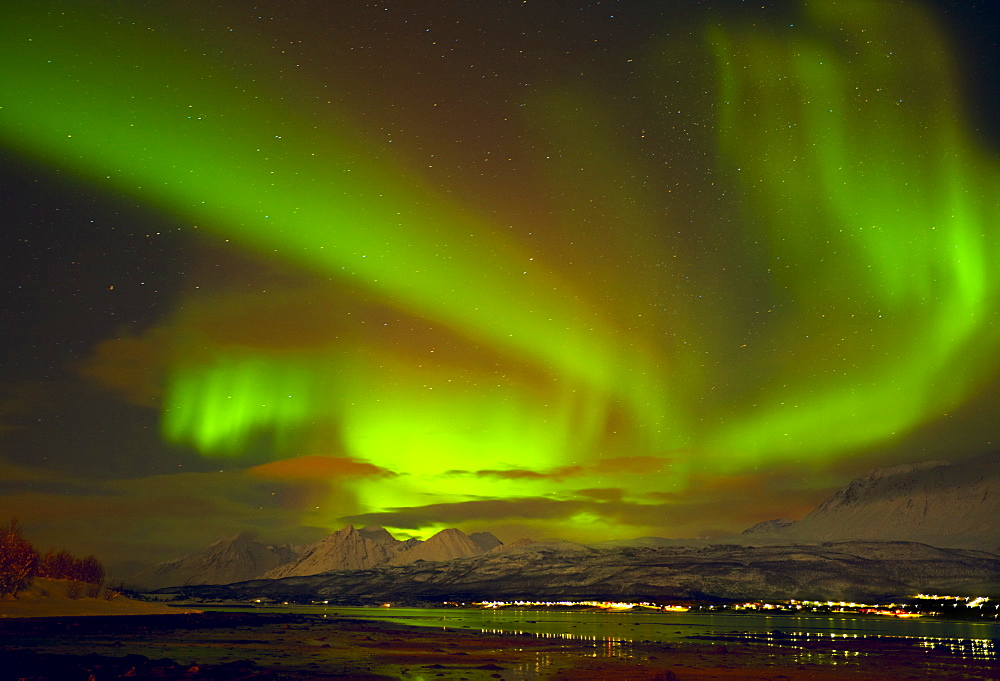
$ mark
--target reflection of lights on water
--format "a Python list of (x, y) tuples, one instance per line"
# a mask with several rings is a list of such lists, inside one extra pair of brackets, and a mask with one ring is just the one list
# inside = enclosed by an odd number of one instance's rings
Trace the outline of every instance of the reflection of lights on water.
[(485, 634), (500, 635), (527, 635), (542, 639), (551, 639), (593, 643), (595, 647), (594, 657), (601, 656), (612, 657), (625, 656), (629, 654), (624, 648), (635, 641), (627, 639), (621, 639), (603, 636), (553, 632), (541, 632), (521, 630), (481, 628), (480, 632)]
[(797, 664), (835, 665), (848, 663), (851, 658), (859, 658), (863, 654), (859, 651), (839, 650), (815, 651), (802, 650), (792, 655), (792, 660)]
[(733, 634), (741, 638), (763, 643), (766, 647), (778, 647), (803, 651), (795, 654), (795, 659), (806, 662), (833, 664), (844, 661), (843, 658), (857, 657), (866, 653), (862, 650), (843, 650), (831, 649), (823, 651), (807, 651), (801, 646), (794, 646), (795, 640), (837, 643), (836, 641), (880, 639), (888, 642), (897, 641), (915, 642), (919, 647), (934, 650), (943, 650), (973, 661), (992, 661), (997, 659), (995, 642), (991, 639), (966, 639), (920, 636), (844, 633), (782, 632), (774, 634), (759, 634), (753, 633)]
[[(910, 636), (903, 634), (878, 633), (865, 629), (877, 620), (872, 617), (818, 617), (765, 618), (772, 626), (788, 626), (784, 629), (739, 631), (731, 628), (739, 619), (713, 615), (706, 618), (677, 619), (652, 613), (608, 615), (608, 611), (522, 611), (478, 610), (417, 611), (372, 609), (350, 609), (342, 615), (364, 613), (364, 617), (439, 627), (444, 631), (459, 629), (477, 630), (485, 634), (520, 635), (542, 639), (589, 644), (593, 657), (625, 657), (634, 654), (634, 644), (663, 643), (689, 637), (739, 641), (786, 652), (789, 658), (799, 662), (829, 665), (847, 665), (869, 655), (864, 642), (913, 646), (914, 652), (937, 652), (976, 662), (996, 662), (998, 658), (995, 641), (984, 637)], [(936, 619), (927, 623), (936, 634), (941, 627), (958, 626), (953, 632), (992, 635), (996, 628), (992, 623), (976, 623), (973, 630), (964, 629), (968, 622), (944, 622)], [(529, 667), (548, 664), (542, 656), (519, 673), (531, 674)], [(564, 629), (579, 627), (576, 631), (537, 631), (543, 629)], [(706, 620), (704, 624), (692, 625), (690, 619)], [(824, 631), (805, 631), (810, 627), (824, 627)], [(677, 628), (684, 628), (687, 635), (683, 635)]]
[[(829, 666), (847, 665), (869, 654), (864, 650), (836, 648), (836, 644), (856, 640), (877, 639), (885, 641), (915, 642), (920, 648), (945, 651), (972, 661), (993, 661), (997, 659), (994, 641), (987, 639), (952, 639), (937, 637), (895, 636), (802, 632), (793, 632), (769, 634), (736, 633), (732, 631), (731, 636), (792, 652), (790, 658), (793, 663)], [(584, 634), (530, 631), (518, 629), (480, 628), (481, 632), (487, 634), (528, 635), (535, 638), (592, 643), (594, 648), (591, 657), (631, 657), (634, 653), (631, 646), (636, 640)], [(550, 652), (539, 652), (533, 661), (517, 665), (516, 673), (540, 673), (553, 665), (554, 655)], [(794, 644), (797, 640), (803, 643), (827, 643), (832, 647), (817, 650)]]
[(988, 661), (997, 659), (995, 644), (992, 639), (954, 639), (923, 637), (918, 640), (921, 647), (930, 649), (939, 650), (943, 649), (966, 658), (974, 660)]
[(527, 678), (539, 677), (550, 672), (559, 659), (555, 653), (547, 652), (536, 652), (533, 660), (512, 665), (510, 669), (515, 679), (524, 675), (531, 675)]
[[(938, 637), (843, 633), (808, 632), (742, 633), (733, 631), (726, 635), (771, 647), (795, 651), (792, 657), (796, 662), (832, 665), (843, 664), (867, 654), (864, 650), (829, 648), (822, 650), (812, 650), (800, 645), (796, 645), (796, 641), (833, 644), (876, 639), (887, 642), (914, 642), (922, 648), (947, 651), (973, 661), (992, 661), (997, 659), (995, 643), (990, 639), (959, 639)], [(563, 632), (530, 631), (522, 629), (480, 628), (481, 633), (527, 635), (537, 638), (593, 643), (595, 648), (594, 656), (618, 657), (631, 655), (627, 647), (641, 639), (627, 637), (623, 638)]]

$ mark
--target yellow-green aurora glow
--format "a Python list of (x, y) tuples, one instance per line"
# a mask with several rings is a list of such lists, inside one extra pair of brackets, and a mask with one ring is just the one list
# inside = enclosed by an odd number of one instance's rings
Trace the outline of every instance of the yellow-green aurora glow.
[[(455, 90), (424, 96), (391, 132), (389, 110), (351, 105), (365, 77), (347, 70), (324, 80), (252, 32), (239, 49), (273, 55), (252, 68), (219, 67), (222, 59), (180, 8), (177, 17), (118, 22), (102, 3), (28, 2), (8, 11), (0, 57), (2, 141), (29, 156), (187, 220), (219, 248), (234, 245), (293, 274), (267, 287), (249, 275), (227, 286), (194, 288), (151, 335), (163, 350), (157, 388), (163, 438), (236, 466), (263, 447), (273, 462), (347, 460), (371, 465), (374, 476), (316, 466), (317, 486), (298, 510), (302, 523), (333, 528), (345, 518), (423, 534), (451, 525), (536, 527), (564, 537), (691, 533), (704, 509), (680, 504), (696, 495), (711, 499), (710, 478), (741, 480), (767, 467), (798, 466), (816, 489), (829, 485), (823, 464), (896, 441), (965, 402), (998, 370), (997, 158), (971, 137), (954, 84), (959, 76), (933, 18), (916, 3), (804, 2), (794, 28), (701, 17), (683, 46), (659, 36), (637, 50), (635, 82), (622, 84), (638, 112), (625, 115), (604, 103), (599, 87), (583, 78), (541, 82), (499, 118), (521, 149), (489, 162), (506, 169), (478, 179), (462, 176), (459, 151), (424, 149), (406, 135)], [(747, 520), (737, 512), (705, 523), (735, 530)], [(447, 123), (427, 123), (426, 139), (448, 140)], [(700, 107), (702, 120), (680, 122), (675, 113)], [(463, 120), (451, 138), (472, 134), (476, 121)], [(670, 89), (681, 81), (699, 83), (696, 95)]]
[[(996, 157), (982, 153), (966, 134), (951, 87), (953, 68), (930, 20), (914, 7), (899, 15), (873, 3), (809, 3), (810, 30), (792, 38), (719, 31), (710, 34), (720, 67), (718, 131), (727, 169), (738, 174), (768, 250), (770, 276), (807, 315), (797, 316), (793, 332), (778, 323), (767, 346), (790, 357), (768, 388), (791, 382), (793, 390), (763, 390), (753, 411), (720, 431), (716, 447), (755, 451), (765, 455), (841, 451), (890, 438), (961, 402), (990, 371), (998, 338), (991, 320), (997, 305), (996, 242), (998, 179)], [(805, 366), (810, 380), (798, 380)]]

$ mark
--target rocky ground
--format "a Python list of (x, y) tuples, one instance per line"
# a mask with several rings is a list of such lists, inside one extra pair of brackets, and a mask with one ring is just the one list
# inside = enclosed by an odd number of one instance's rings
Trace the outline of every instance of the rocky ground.
[(859, 640), (831, 645), (791, 640), (780, 645), (723, 638), (640, 644), (576, 642), (520, 635), (495, 635), (309, 615), (238, 613), (205, 613), (119, 617), (9, 618), (0, 620), (0, 681), (98, 681), (121, 678), (174, 680), (178, 679), (249, 680), (407, 679), (472, 681), (546, 679), (722, 680), (945, 679), (991, 679), (1000, 673), (995, 663), (968, 661), (941, 650), (930, 650), (900, 643)]

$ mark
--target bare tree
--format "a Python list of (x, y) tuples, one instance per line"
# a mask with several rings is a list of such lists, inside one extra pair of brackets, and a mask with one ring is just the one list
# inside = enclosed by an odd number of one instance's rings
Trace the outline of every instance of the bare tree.
[(58, 551), (58, 553), (50, 550), (40, 559), (38, 573), (37, 577), (52, 579), (65, 579), (71, 573), (74, 560), (70, 553), (65, 550)]
[(75, 558), (66, 550), (48, 552), (40, 559), (37, 551), (22, 535), (19, 520), (14, 518), (4, 525), (0, 525), (0, 598), (8, 594), (15, 594), (28, 586), (34, 576), (51, 579), (68, 580), (67, 593), (72, 599), (84, 594), (91, 597), (99, 596), (105, 577), (105, 570), (102, 563), (92, 555), (82, 559)]
[(104, 582), (105, 574), (105, 570), (102, 564), (95, 556), (91, 555), (79, 561), (78, 575), (77, 579), (86, 583), (99, 586)]
[(9, 594), (14, 596), (29, 585), (37, 570), (38, 564), (38, 553), (32, 545), (23, 537), (19, 520), (15, 517), (6, 523), (0, 526), (0, 599)]

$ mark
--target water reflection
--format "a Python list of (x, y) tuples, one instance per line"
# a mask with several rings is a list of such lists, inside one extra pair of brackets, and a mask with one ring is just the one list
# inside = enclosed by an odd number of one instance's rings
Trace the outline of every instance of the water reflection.
[(514, 678), (527, 678), (525, 679), (540, 678), (554, 667), (557, 662), (557, 658), (555, 654), (547, 652), (540, 652), (535, 655), (533, 660), (529, 662), (512, 665), (510, 668), (510, 675)]
[(619, 639), (589, 635), (584, 635), (562, 632), (542, 632), (503, 628), (480, 628), (480, 633), (495, 635), (525, 635), (540, 639), (553, 639), (571, 641), (577, 643), (593, 643), (595, 650), (593, 656), (618, 657), (631, 655), (631, 651), (627, 649), (627, 644), (637, 642), (627, 638)]
[[(831, 666), (844, 665), (867, 654), (864, 649), (865, 645), (875, 642), (913, 644), (920, 648), (953, 654), (968, 660), (983, 661), (997, 661), (996, 643), (991, 639), (957, 639), (936, 637), (872, 635), (805, 632), (792, 631), (767, 634), (731, 631), (727, 635), (682, 637), (690, 638), (746, 641), (793, 652), (789, 657), (793, 663)], [(485, 634), (525, 635), (540, 639), (566, 640), (576, 643), (592, 643), (594, 647), (593, 657), (631, 657), (636, 654), (631, 644), (652, 641), (627, 635), (623, 639), (565, 632), (535, 631), (504, 627), (478, 629)], [(551, 653), (540, 653), (531, 667), (538, 671), (551, 663)], [(854, 644), (851, 648), (839, 647), (837, 642)]]
[(902, 619), (859, 616), (764, 614), (563, 611), (557, 610), (506, 610), (328, 607), (324, 608), (295, 608), (296, 612), (326, 613), (337, 616), (384, 620), (404, 624), (474, 630), (492, 634), (515, 634), (594, 645), (594, 656), (616, 657), (630, 654), (628, 647), (635, 642), (665, 643), (692, 639), (744, 641), (791, 651), (803, 662), (842, 664), (866, 653), (866, 646), (895, 643), (949, 654), (968, 660), (995, 662), (998, 658), (995, 640), (1000, 638), (1000, 625), (984, 622), (953, 621), (938, 619)]
[(998, 659), (994, 640), (976, 639), (966, 640), (960, 639), (924, 638), (919, 641), (921, 647), (938, 650), (943, 649), (968, 659), (986, 661)]
[[(806, 650), (806, 646), (796, 646), (795, 642), (810, 643), (824, 643), (829, 648), (826, 652), (818, 653), (812, 650), (800, 654), (801, 659), (811, 662), (829, 659), (829, 663), (835, 663), (837, 658), (850, 658), (865, 654), (861, 649), (865, 643), (880, 642), (911, 643), (921, 648), (954, 654), (966, 659), (981, 661), (997, 661), (997, 651), (994, 639), (967, 639), (925, 636), (886, 635), (879, 634), (867, 635), (852, 633), (822, 633), (794, 631), (776, 631), (763, 634), (752, 632), (731, 632), (731, 635), (737, 638), (762, 644), (768, 647), (794, 648), (800, 650)], [(838, 642), (842, 644), (850, 642), (856, 644), (850, 648), (839, 647)]]
[[(935, 620), (890, 620), (872, 617), (786, 616), (737, 615), (704, 613), (623, 613), (552, 611), (497, 611), (457, 610), (438, 615), (447, 627), (473, 629), (488, 633), (506, 633), (595, 644), (607, 656), (628, 655), (622, 646), (632, 642), (666, 642), (694, 638), (714, 638), (751, 641), (767, 646), (798, 650), (802, 661), (840, 664), (864, 654), (864, 646), (873, 642), (895, 642), (953, 654), (969, 660), (994, 661), (998, 659), (994, 640), (999, 632), (997, 625), (988, 623)], [(407, 617), (398, 621), (418, 622)], [(815, 650), (822, 642), (824, 651)]]

